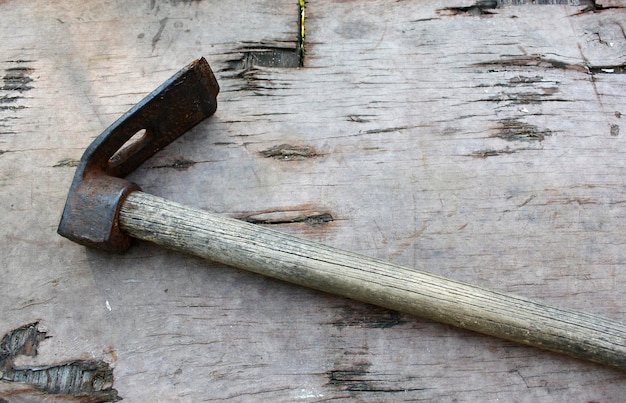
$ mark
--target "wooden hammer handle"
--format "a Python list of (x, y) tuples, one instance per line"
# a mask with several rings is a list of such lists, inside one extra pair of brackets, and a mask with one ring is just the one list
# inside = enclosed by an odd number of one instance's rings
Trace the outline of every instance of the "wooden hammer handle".
[(187, 207), (161, 198), (137, 191), (130, 194), (122, 206), (120, 213), (120, 226), (134, 237), (153, 242), (163, 246), (296, 284), (411, 314), (509, 340), (620, 368), (626, 370), (626, 324), (588, 314), (559, 308), (523, 298), (385, 262), (298, 238), (260, 226)]

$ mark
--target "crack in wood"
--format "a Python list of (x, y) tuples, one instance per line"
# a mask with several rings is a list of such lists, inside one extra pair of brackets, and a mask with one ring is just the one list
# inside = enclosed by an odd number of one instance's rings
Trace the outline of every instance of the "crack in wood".
[[(0, 105), (0, 110), (13, 110), (11, 111), (17, 110), (26, 109), (26, 106), (22, 105), (17, 106), (13, 105)], [(1, 98), (0, 100), (0, 104), (2, 102)], [(4, 118), (3, 120), (5, 120)]]
[(327, 385), (333, 387), (339, 391), (354, 392), (402, 393), (428, 390), (427, 388), (417, 387), (406, 388), (387, 381), (389, 375), (384, 373), (375, 373), (371, 372), (372, 363), (368, 360), (362, 360), (349, 365), (337, 368), (326, 372), (328, 380)]
[(315, 214), (298, 216), (290, 219), (286, 219), (270, 218), (265, 219), (261, 218), (256, 218), (253, 216), (243, 217), (242, 220), (251, 223), (255, 224), (276, 225), (284, 224), (303, 223), (313, 227), (320, 226), (324, 225), (335, 220), (330, 213), (323, 213)]
[(533, 76), (535, 77), (528, 76), (519, 75), (510, 78), (507, 82), (497, 82), (493, 84), (480, 84), (476, 86), (479, 88), (498, 87), (513, 88), (524, 87), (537, 88), (537, 84), (548, 84), (548, 87), (538, 87), (546, 93), (550, 93), (552, 94), (558, 91), (558, 87), (559, 81), (551, 80), (544, 80), (544, 78), (540, 76)]
[(508, 105), (520, 105), (539, 104), (545, 102), (574, 102), (573, 100), (564, 98), (556, 98), (552, 97), (554, 93), (558, 91), (557, 89), (549, 89), (538, 92), (529, 91), (521, 92), (501, 92), (490, 97), (480, 99), (479, 101), (502, 102), (508, 102)]
[(172, 168), (176, 170), (183, 171), (187, 170), (190, 167), (196, 164), (198, 162), (196, 161), (190, 160), (182, 158), (172, 161), (174, 162), (159, 165), (151, 166), (150, 169), (155, 169)]
[[(0, 98), (0, 104), (7, 103), (11, 103), (15, 102), (21, 98), (22, 97), (17, 96), (13, 96), (5, 95), (1, 97)], [(0, 109), (2, 106), (3, 105), (0, 105)], [(4, 88), (5, 87), (1, 88), (4, 89)]]
[(372, 388), (366, 378), (369, 370), (372, 364), (368, 361), (353, 363), (351, 366), (338, 369), (334, 369), (327, 372), (328, 379), (328, 384), (344, 391), (365, 391)]
[(539, 5), (558, 5), (583, 6), (589, 4), (593, 2), (593, 0), (497, 0), (498, 7), (513, 6)]
[(622, 65), (615, 65), (597, 66), (589, 67), (589, 71), (592, 75), (601, 74), (626, 74), (626, 64)]
[(513, 86), (527, 84), (533, 84), (540, 83), (544, 82), (544, 81), (543, 77), (539, 76), (530, 77), (528, 76), (516, 76), (509, 79), (509, 86)]
[(234, 216), (235, 218), (255, 224), (268, 224), (272, 225), (283, 224), (303, 223), (314, 227), (324, 225), (336, 220), (331, 213), (324, 209), (309, 205), (304, 205), (300, 206), (294, 206), (290, 208), (272, 209)]
[(410, 323), (408, 317), (400, 312), (387, 309), (368, 304), (347, 302), (347, 304), (337, 307), (334, 311), (337, 315), (329, 324), (341, 329), (348, 327), (368, 328), (379, 329), (386, 329)]
[(591, 11), (595, 12), (609, 8), (619, 8), (617, 7), (604, 7), (598, 4), (593, 0), (478, 0), (473, 5), (467, 6), (448, 7), (437, 10), (440, 15), (453, 16), (461, 15), (470, 16), (486, 16), (496, 14), (494, 10), (510, 6), (545, 5), (557, 5), (564, 6), (564, 5), (585, 7), (578, 14)]
[(397, 132), (414, 128), (416, 126), (400, 126), (396, 127), (391, 127), (379, 129), (374, 129), (368, 130), (363, 133), (367, 134), (373, 134), (388, 133)]
[[(230, 91), (241, 92), (251, 92), (256, 96), (273, 96), (273, 90), (281, 88), (286, 88), (292, 84), (286, 82), (278, 83), (267, 77), (271, 76), (261, 69), (255, 68), (239, 70), (236, 74), (223, 76), (227, 79), (241, 80), (240, 86), (236, 86)], [(226, 72), (233, 70), (234, 69), (228, 68), (221, 71)]]
[(461, 15), (469, 15), (473, 16), (490, 15), (495, 14), (492, 10), (498, 8), (498, 1), (492, 0), (478, 0), (474, 5), (468, 6), (448, 7), (438, 10), (437, 9), (438, 13), (450, 16)]
[(7, 382), (14, 382), (31, 386), (43, 393), (55, 396), (70, 396), (75, 397), (84, 402), (113, 402), (121, 400), (116, 389), (113, 389), (113, 372), (108, 363), (101, 360), (74, 360), (55, 365), (16, 367), (14, 363), (15, 358), (22, 355), (36, 357), (40, 342), (50, 337), (37, 321), (15, 329), (5, 334), (0, 343), (0, 380)]
[(300, 55), (298, 51), (299, 47), (294, 48), (282, 47), (260, 46), (245, 48), (238, 50), (243, 54), (240, 58), (228, 61), (229, 69), (234, 70), (242, 69), (247, 70), (257, 67), (275, 67), (294, 68), (301, 67), (300, 62)]
[(237, 53), (241, 53), (241, 57), (228, 61), (228, 68), (224, 71), (233, 70), (249, 70), (260, 67), (297, 68), (304, 67), (305, 45), (305, 0), (299, 0), (298, 8), (298, 32), (296, 38), (296, 47), (268, 46), (261, 44), (255, 44), (243, 47), (237, 50)]
[[(226, 61), (227, 67), (220, 72), (234, 72), (234, 74), (225, 76), (224, 78), (242, 80), (244, 84), (232, 91), (246, 91), (258, 96), (272, 96), (271, 91), (277, 87), (273, 81), (262, 74), (262, 67), (287, 68), (297, 68), (304, 67), (305, 44), (304, 40), (305, 32), (305, 0), (300, 0), (298, 6), (298, 31), (295, 42), (288, 42), (285, 46), (275, 45), (269, 45), (262, 43), (248, 43), (233, 52), (240, 57)], [(286, 86), (290, 84), (282, 84)]]
[(501, 71), (497, 68), (502, 68), (507, 72), (507, 68), (530, 67), (534, 67), (546, 69), (572, 70), (587, 73), (589, 72), (588, 68), (580, 64), (569, 63), (554, 59), (547, 58), (541, 55), (524, 55), (520, 56), (505, 56), (500, 59), (476, 63), (472, 65), (479, 67), (491, 67), (487, 72), (494, 72)]
[(303, 160), (315, 157), (319, 155), (315, 150), (315, 149), (309, 146), (298, 146), (287, 144), (280, 144), (261, 151), (260, 152), (264, 157), (276, 159), (282, 161), (286, 161)]
[(585, 0), (580, 2), (579, 6), (580, 5), (585, 7), (574, 15), (578, 15), (586, 13), (597, 13), (608, 10), (625, 8), (621, 5), (609, 5), (607, 6), (600, 4), (595, 0)]
[[(506, 92), (504, 90), (488, 97), (479, 99), (478, 101), (503, 102), (508, 101), (510, 105), (537, 104), (545, 102), (575, 102), (570, 99), (554, 97), (555, 94), (559, 93), (559, 81), (544, 81), (542, 77), (538, 76), (533, 77), (521, 76), (511, 77), (507, 82), (501, 82), (493, 84), (480, 84), (476, 88), (493, 88), (497, 87), (504, 88), (510, 88), (514, 91)], [(527, 88), (530, 90), (522, 91), (521, 88)]]
[(298, 28), (294, 47), (292, 41), (290, 46), (286, 46), (266, 45), (262, 43), (251, 43), (238, 49), (234, 53), (239, 54), (239, 57), (227, 61), (227, 67), (220, 72), (237, 72), (224, 78), (229, 78), (243, 80), (244, 84), (239, 88), (234, 89), (234, 91), (249, 91), (259, 96), (266, 96), (270, 95), (265, 90), (271, 90), (275, 88), (273, 82), (269, 79), (260, 76), (260, 68), (266, 67), (283, 68), (297, 68), (304, 67), (305, 57), (305, 0), (299, 0), (298, 7)]
[(371, 122), (371, 119), (368, 119), (374, 115), (365, 115), (353, 114), (355, 115), (351, 115), (347, 116), (347, 120), (352, 122), (361, 123), (366, 123)]

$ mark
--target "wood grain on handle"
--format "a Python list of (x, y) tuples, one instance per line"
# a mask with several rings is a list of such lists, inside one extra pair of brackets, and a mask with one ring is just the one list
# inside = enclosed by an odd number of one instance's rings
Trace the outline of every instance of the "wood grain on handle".
[(592, 315), (547, 305), (542, 303), (408, 268), (298, 238), (260, 226), (191, 208), (141, 192), (134, 192), (125, 200), (120, 213), (120, 226), (134, 237), (153, 242), (166, 247), (314, 289), (320, 290), (509, 340), (620, 368), (626, 369), (626, 324)]

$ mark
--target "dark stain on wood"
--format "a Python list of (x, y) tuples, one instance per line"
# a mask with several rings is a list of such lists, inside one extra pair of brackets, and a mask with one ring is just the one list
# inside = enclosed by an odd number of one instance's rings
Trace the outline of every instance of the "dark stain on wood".
[(187, 170), (190, 167), (196, 164), (198, 162), (182, 158), (179, 158), (169, 163), (164, 163), (159, 165), (151, 166), (150, 169), (155, 169), (172, 168), (176, 170), (183, 171)]
[(120, 400), (117, 390), (113, 389), (113, 372), (108, 363), (100, 360), (74, 360), (55, 365), (28, 367), (17, 367), (14, 363), (15, 358), (22, 355), (29, 356), (36, 356), (39, 343), (49, 337), (40, 327), (39, 322), (34, 322), (15, 329), (5, 335), (0, 342), (0, 380), (8, 382), (14, 382), (31, 386), (41, 393), (55, 396), (70, 396), (82, 402), (114, 402)]
[[(498, 7), (511, 6), (516, 6), (539, 5), (573, 5), (572, 0), (517, 0), (497, 0), (498, 4)], [(575, 2), (581, 6), (594, 2), (591, 0), (579, 0)]]
[(30, 76), (34, 71), (34, 69), (29, 67), (23, 66), (18, 66), (16, 67), (12, 67), (5, 70), (5, 74), (2, 78), (3, 84), (0, 90), (7, 91), (13, 91), (22, 92), (27, 91), (33, 88), (30, 84), (35, 80)]
[(555, 87), (541, 90), (537, 91), (506, 92), (498, 93), (481, 101), (505, 102), (509, 105), (521, 105), (538, 104), (549, 101), (550, 102), (572, 102), (572, 100), (561, 98), (554, 98), (553, 94), (559, 90)]
[(5, 128), (13, 126), (9, 121), (18, 119), (17, 111), (25, 109), (25, 105), (18, 103), (24, 98), (23, 93), (32, 89), (34, 80), (31, 76), (35, 69), (25, 64), (32, 62), (29, 60), (12, 60), (5, 62), (14, 67), (6, 68), (1, 80), (0, 89), (0, 135), (5, 134), (17, 134), (13, 131), (2, 130)]
[[(355, 361), (346, 365), (338, 365), (334, 368), (326, 372), (328, 380), (326, 385), (340, 392), (350, 392), (349, 397), (354, 398), (358, 401), (361, 396), (365, 393), (380, 392), (388, 394), (395, 393), (401, 393), (425, 391), (428, 388), (417, 387), (413, 386), (409, 387), (405, 387), (403, 381), (399, 382), (389, 374), (376, 372), (372, 371), (372, 364), (360, 351), (354, 354), (348, 350), (344, 355), (343, 359), (354, 359)], [(403, 380), (414, 384), (414, 379), (407, 378)]]
[(507, 141), (542, 141), (547, 137), (552, 135), (552, 131), (548, 129), (541, 129), (536, 126), (527, 123), (515, 118), (507, 118), (499, 120), (499, 128), (498, 132), (494, 137), (500, 138)]
[(609, 8), (619, 8), (617, 7), (606, 7), (596, 4), (596, 0), (579, 0), (572, 4), (572, 0), (486, 0), (477, 0), (474, 4), (469, 6), (449, 7), (439, 10), (450, 14), (448, 15), (469, 15), (476, 16), (488, 14), (496, 14), (493, 10), (510, 6), (546, 5), (572, 5), (584, 7), (581, 12), (597, 11)]
[(339, 306), (334, 310), (336, 316), (329, 324), (341, 329), (348, 327), (370, 328), (387, 329), (409, 323), (409, 317), (396, 311), (358, 302), (346, 301), (346, 305)]
[(504, 149), (497, 150), (495, 149), (488, 149), (476, 151), (466, 156), (484, 159), (490, 157), (512, 154), (516, 153), (518, 150), (507, 147)]
[(346, 391), (369, 391), (373, 390), (371, 383), (367, 378), (371, 363), (365, 360), (363, 361), (354, 363), (348, 366), (333, 369), (327, 372), (328, 380), (328, 384), (339, 390)]
[(269, 46), (262, 43), (256, 44), (251, 44), (237, 49), (235, 53), (242, 54), (238, 58), (227, 61), (228, 67), (223, 71), (236, 71), (234, 70), (253, 71), (260, 67), (287, 68), (297, 68), (304, 67), (305, 55), (305, 2), (301, 0), (298, 4), (298, 8), (295, 41), (294, 39), (295, 46)]
[(220, 72), (227, 72), (235, 70), (237, 71), (235, 74), (222, 76), (225, 79), (232, 79), (240, 81), (239, 85), (234, 87), (232, 91), (252, 92), (256, 96), (272, 96), (272, 91), (278, 88), (278, 84), (274, 80), (270, 79), (268, 74), (257, 68), (250, 68), (241, 70), (236, 69), (229, 68), (231, 67), (224, 69)]
[(553, 96), (559, 92), (559, 81), (546, 81), (540, 76), (529, 77), (520, 75), (510, 78), (507, 82), (503, 82), (492, 84), (479, 84), (477, 88), (492, 87), (510, 88), (510, 91), (504, 90), (489, 97), (480, 99), (479, 101), (506, 102), (511, 105), (539, 104), (543, 102), (572, 102), (572, 100)]
[[(473, 5), (467, 6), (448, 7), (438, 10), (438, 14), (448, 16), (486, 16), (496, 14), (495, 10), (501, 8), (509, 6), (547, 5), (572, 5), (572, 0), (534, 0), (530, 1), (526, 0), (477, 0)], [(578, 0), (575, 5), (585, 7), (579, 13), (589, 12), (591, 11), (595, 12), (609, 8), (618, 8), (616, 7), (605, 7), (596, 4), (595, 0)]]
[(476, 63), (473, 66), (490, 68), (486, 71), (488, 72), (507, 71), (511, 69), (515, 69), (521, 67), (535, 67), (545, 69), (571, 70), (584, 73), (588, 73), (588, 68), (580, 64), (569, 63), (554, 59), (549, 58), (539, 55), (523, 55), (521, 56), (509, 56), (494, 60)]
[(275, 47), (259, 46), (241, 50), (242, 56), (237, 59), (229, 61), (230, 69), (243, 69), (245, 70), (257, 67), (273, 67), (294, 68), (301, 67), (300, 62), (300, 56), (297, 49), (285, 47)]
[(0, 110), (13, 110), (22, 109), (26, 108), (22, 105), (10, 105), (20, 99), (22, 97), (16, 96), (3, 95), (0, 99)]
[(438, 10), (438, 14), (442, 15), (451, 16), (459, 15), (478, 16), (490, 15), (495, 14), (492, 10), (496, 9), (498, 6), (498, 1), (494, 0), (478, 0), (474, 5), (468, 6), (448, 7)]
[(304, 160), (318, 156), (318, 154), (315, 149), (309, 146), (299, 146), (287, 144), (279, 144), (281, 145), (273, 146), (260, 152), (264, 157), (276, 159), (282, 161)]
[(577, 15), (587, 13), (597, 13), (613, 9), (625, 8), (619, 4), (604, 6), (606, 5), (598, 4), (596, 0), (583, 0), (578, 3), (582, 6), (585, 6), (581, 11), (573, 15)]
[(354, 114), (356, 115), (351, 115), (347, 116), (347, 120), (352, 122), (361, 123), (366, 123), (372, 121), (369, 118), (374, 115), (362, 115)]
[(154, 52), (156, 46), (160, 40), (162, 34), (166, 26), (168, 21), (168, 20), (167, 16), (159, 21), (159, 27), (157, 31), (153, 37), (151, 42), (152, 46), (152, 52)]
[(526, 76), (517, 76), (509, 79), (508, 84), (509, 82), (509, 86), (513, 86), (523, 84), (534, 84), (543, 82), (543, 77), (539, 76), (530, 77)]
[(237, 53), (241, 53), (241, 57), (228, 61), (228, 70), (248, 70), (260, 67), (293, 68), (304, 67), (305, 45), (304, 39), (305, 31), (304, 27), (305, 17), (305, 1), (300, 1), (298, 7), (297, 32), (295, 36), (295, 47), (284, 46), (269, 46), (262, 44), (254, 44), (243, 47), (237, 50)]
[(610, 127), (610, 135), (613, 136), (618, 136), (620, 133), (620, 126), (616, 124), (611, 124)]

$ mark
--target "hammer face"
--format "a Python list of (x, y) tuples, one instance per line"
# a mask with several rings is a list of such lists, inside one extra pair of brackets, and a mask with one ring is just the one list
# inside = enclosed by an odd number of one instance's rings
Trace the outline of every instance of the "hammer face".
[(122, 178), (95, 175), (82, 180), (76, 189), (72, 188), (69, 195), (58, 230), (61, 235), (80, 244), (112, 252), (122, 253), (130, 247), (131, 241), (130, 237), (121, 231), (118, 224), (118, 214), (124, 199), (133, 191), (140, 190), (139, 186)]
[[(77, 168), (58, 229), (59, 234), (80, 244), (109, 251), (124, 252), (130, 245), (130, 238), (119, 229), (118, 214), (122, 204), (128, 194), (140, 188), (136, 185), (121, 178), (126, 176), (154, 154), (216, 111), (219, 86), (206, 60), (202, 58), (186, 66), (146, 97), (98, 136), (85, 152)], [(132, 138), (139, 132), (145, 133), (138, 142), (133, 142)]]

